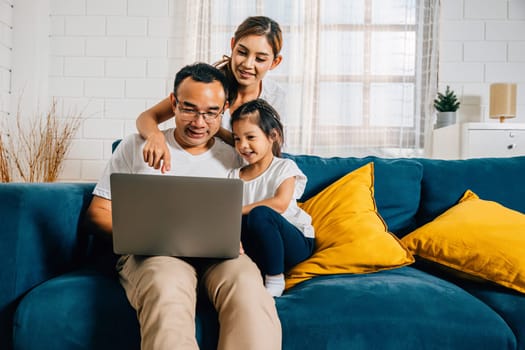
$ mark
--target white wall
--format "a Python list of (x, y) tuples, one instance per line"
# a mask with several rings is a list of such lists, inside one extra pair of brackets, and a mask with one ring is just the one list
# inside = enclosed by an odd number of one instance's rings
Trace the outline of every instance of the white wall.
[(442, 11), (439, 79), (441, 92), (448, 85), (456, 91), (462, 103), (458, 112), (459, 122), (474, 121), (497, 122), (488, 116), (489, 102), (489, 87), (492, 82), (514, 82), (518, 84), (517, 111), (517, 117), (506, 122), (525, 123), (525, 0), (442, 0)]
[[(49, 23), (49, 46), (41, 45), (39, 52), (48, 55), (48, 67), (38, 67), (33, 58), (27, 57), (17, 64), (32, 68), (39, 80), (46, 81), (48, 95), (63, 101), (65, 111), (86, 108), (84, 115), (86, 119), (74, 142), (61, 179), (67, 181), (96, 181), (111, 154), (111, 141), (135, 131), (135, 119), (140, 112), (163, 98), (170, 92), (174, 74), (183, 64), (180, 51), (183, 41), (176, 24), (186, 20), (179, 0), (38, 0), (40, 8), (47, 6), (49, 11), (24, 11), (24, 18), (31, 23)], [(513, 81), (518, 83), (518, 117), (512, 122), (525, 122), (525, 80), (525, 0), (442, 0), (440, 88), (450, 85), (458, 94), (462, 103), (459, 115), (461, 121), (488, 120), (488, 87), (491, 82)], [(15, 12), (31, 6), (32, 0), (16, 0)], [(14, 41), (14, 50), (23, 45)], [(29, 83), (43, 85), (41, 81)]]
[[(46, 85), (47, 95), (41, 95), (38, 102), (41, 111), (47, 108), (47, 98), (56, 98), (59, 103), (58, 112), (64, 114), (83, 112), (84, 121), (73, 143), (67, 158), (61, 180), (68, 181), (96, 181), (111, 154), (111, 144), (114, 140), (136, 131), (135, 120), (140, 112), (164, 98), (171, 91), (175, 72), (181, 67), (181, 38), (176, 27), (184, 13), (179, 13), (174, 0), (38, 0), (39, 6), (48, 6), (48, 11), (31, 11), (34, 0), (17, 0), (14, 9), (15, 13), (24, 14), (24, 19), (17, 32), (26, 37), (15, 43), (15, 54), (19, 53), (16, 86), (24, 86), (24, 99), (27, 90)], [(45, 51), (49, 59), (46, 67), (35, 67), (34, 60), (27, 52), (29, 47), (35, 47), (32, 32), (33, 23), (48, 22), (44, 31), (48, 47), (37, 51), (41, 54)], [(45, 73), (46, 79), (21, 78), (22, 72), (30, 70), (33, 77)], [(16, 102), (21, 89), (13, 89), (17, 91), (11, 99)]]
[(135, 120), (140, 112), (164, 98), (171, 91), (174, 75), (181, 63), (179, 52), (180, 41), (175, 26), (177, 19), (175, 2), (166, 0), (51, 0), (51, 23), (50, 95), (63, 97), (70, 105), (87, 106), (86, 117), (79, 139), (74, 142), (62, 178), (66, 179), (97, 180), (110, 155), (112, 141), (125, 135), (136, 131)]
[(12, 45), (13, 33), (12, 27), (13, 11), (13, 0), (1, 0), (0, 3), (0, 118), (7, 117), (9, 112), (11, 84)]

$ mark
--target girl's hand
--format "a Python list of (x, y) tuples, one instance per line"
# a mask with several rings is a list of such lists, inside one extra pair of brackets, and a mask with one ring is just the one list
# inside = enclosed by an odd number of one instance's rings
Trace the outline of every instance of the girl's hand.
[(163, 133), (159, 131), (151, 134), (146, 140), (145, 145), (143, 149), (143, 157), (145, 162), (151, 167), (155, 169), (159, 169), (160, 167), (162, 173), (169, 171), (171, 167), (171, 158), (169, 150), (167, 146), (165, 137)]

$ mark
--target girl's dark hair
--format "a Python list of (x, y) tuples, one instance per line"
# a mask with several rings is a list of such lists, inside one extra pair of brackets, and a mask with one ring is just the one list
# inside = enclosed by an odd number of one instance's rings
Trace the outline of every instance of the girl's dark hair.
[(278, 113), (269, 103), (262, 99), (257, 99), (245, 103), (238, 107), (232, 115), (230, 121), (232, 129), (235, 122), (247, 118), (259, 126), (266, 136), (274, 140), (272, 147), (273, 156), (281, 157), (281, 148), (284, 142), (284, 135), (283, 126), (280, 120), (280, 117)]
[[(234, 45), (241, 39), (249, 35), (265, 36), (272, 49), (275, 58), (278, 56), (282, 48), (283, 41), (281, 28), (277, 22), (270, 18), (265, 16), (252, 16), (245, 19), (237, 28), (233, 36)], [(231, 105), (235, 100), (237, 96), (237, 88), (238, 84), (231, 70), (231, 61), (229, 61), (224, 65), (221, 68), (225, 74), (229, 82), (230, 89), (229, 102)]]

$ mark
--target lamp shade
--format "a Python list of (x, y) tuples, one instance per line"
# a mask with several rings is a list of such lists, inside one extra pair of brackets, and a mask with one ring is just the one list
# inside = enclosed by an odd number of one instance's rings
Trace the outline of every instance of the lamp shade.
[(512, 118), (516, 116), (516, 98), (517, 88), (516, 84), (512, 83), (495, 83), (490, 85), (490, 118), (499, 118), (501, 123), (506, 118)]

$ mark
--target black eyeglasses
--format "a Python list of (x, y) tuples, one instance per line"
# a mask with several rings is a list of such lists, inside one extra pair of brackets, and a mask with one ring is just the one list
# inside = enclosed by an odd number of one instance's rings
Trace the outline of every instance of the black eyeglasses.
[(224, 105), (220, 110), (216, 112), (214, 111), (200, 112), (197, 110), (192, 108), (182, 107), (184, 103), (175, 98), (176, 103), (179, 110), (181, 114), (180, 116), (183, 121), (190, 122), (196, 120), (200, 116), (202, 116), (205, 122), (208, 123), (214, 122), (217, 118), (223, 114)]

